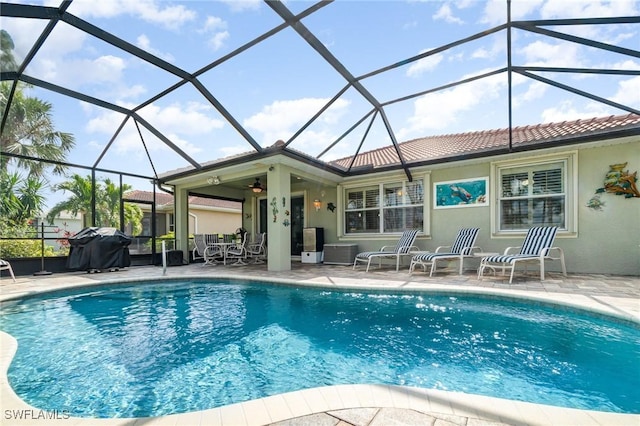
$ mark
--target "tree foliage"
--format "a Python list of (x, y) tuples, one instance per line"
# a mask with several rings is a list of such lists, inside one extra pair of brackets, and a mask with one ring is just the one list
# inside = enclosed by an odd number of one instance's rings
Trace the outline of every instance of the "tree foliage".
[[(49, 160), (54, 162), (63, 163), (66, 159), (68, 154), (75, 144), (75, 140), (72, 134), (55, 130), (52, 115), (52, 105), (45, 101), (25, 95), (23, 86), (19, 85), (14, 93), (3, 132), (0, 136), (0, 148), (3, 153), (17, 154), (28, 158), (14, 157), (3, 155), (0, 159), (0, 169), (7, 170), (8, 164), (13, 161), (17, 167), (28, 170), (30, 175), (38, 177), (43, 177), (47, 168), (51, 164), (37, 159)], [(0, 85), (0, 108), (3, 112), (7, 107), (11, 90), (11, 84), (3, 81)], [(53, 164), (53, 173), (62, 175), (66, 167), (62, 164)]]
[[(48, 212), (47, 219), (49, 223), (53, 223), (54, 219), (63, 211), (68, 211), (75, 215), (81, 213), (85, 219), (84, 226), (91, 226), (94, 222), (92, 214), (92, 179), (90, 175), (85, 177), (75, 174), (70, 179), (54, 186), (55, 191), (61, 190), (71, 194), (67, 199), (58, 203)], [(121, 195), (119, 186), (107, 178), (95, 180), (95, 224), (99, 226), (120, 228), (120, 205)], [(124, 208), (124, 222), (131, 225), (133, 235), (138, 235), (142, 230), (143, 211), (137, 206), (126, 202)], [(130, 185), (122, 184), (122, 192), (132, 189)]]
[(0, 30), (0, 68), (4, 71), (16, 71), (18, 67), (13, 54), (15, 47), (14, 43), (9, 33), (4, 30)]
[[(27, 169), (30, 175), (37, 177), (43, 177), (47, 168), (52, 164), (30, 158), (53, 161), (53, 173), (58, 174), (63, 174), (66, 166), (58, 163), (64, 163), (68, 154), (75, 144), (75, 140), (72, 134), (56, 130), (53, 121), (51, 104), (35, 97), (26, 96), (25, 91), (29, 86), (21, 83), (16, 84), (12, 97), (13, 83), (6, 81), (0, 83), (0, 109), (3, 115), (8, 111), (6, 121), (0, 135), (0, 149), (2, 153), (16, 154), (31, 158), (15, 157), (4, 155), (0, 156), (0, 170), (7, 170), (9, 162), (15, 162), (17, 167)], [(11, 37), (5, 30), (0, 30), (0, 70), (5, 71), (16, 71), (18, 67), (13, 52), (15, 46)]]
[[(0, 169), (0, 196), (2, 200), (0, 204), (0, 213), (3, 231), (11, 227), (21, 228), (26, 225), (33, 219), (40, 216), (45, 204), (45, 199), (42, 193), (46, 186), (46, 184), (42, 179), (32, 176), (23, 177), (17, 172), (10, 173)], [(7, 235), (4, 231), (2, 235)]]

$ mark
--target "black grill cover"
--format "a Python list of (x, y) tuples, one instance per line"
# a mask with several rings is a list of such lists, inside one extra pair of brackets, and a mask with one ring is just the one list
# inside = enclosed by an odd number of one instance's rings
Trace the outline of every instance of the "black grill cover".
[(67, 260), (67, 268), (74, 270), (82, 270), (123, 268), (130, 266), (131, 262), (128, 245), (129, 246), (132, 238), (115, 228), (110, 228), (88, 227), (80, 231), (74, 236), (68, 238), (70, 246), (70, 251)]

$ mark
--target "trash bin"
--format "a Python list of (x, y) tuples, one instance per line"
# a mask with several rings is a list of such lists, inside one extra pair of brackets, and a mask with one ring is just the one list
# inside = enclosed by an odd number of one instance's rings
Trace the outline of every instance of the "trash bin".
[(80, 231), (75, 235), (68, 238), (70, 246), (70, 250), (67, 260), (67, 268), (73, 270), (86, 270), (89, 272), (93, 271), (110, 270), (122, 268), (130, 266), (131, 262), (129, 250), (129, 246), (132, 238), (115, 228), (110, 228), (88, 227)]

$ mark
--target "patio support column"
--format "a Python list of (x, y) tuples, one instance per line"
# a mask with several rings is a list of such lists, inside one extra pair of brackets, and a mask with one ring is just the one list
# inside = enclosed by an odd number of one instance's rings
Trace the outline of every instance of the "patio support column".
[(291, 228), (289, 223), (292, 218), (285, 213), (291, 209), (290, 202), (290, 171), (284, 166), (280, 164), (275, 164), (270, 167), (267, 173), (267, 213), (268, 223), (267, 227), (268, 271), (286, 271), (291, 270)]
[(188, 262), (189, 256), (189, 225), (188, 202), (188, 190), (176, 187), (174, 191), (175, 215), (174, 221), (176, 242), (176, 249), (182, 251), (183, 255), (183, 261)]

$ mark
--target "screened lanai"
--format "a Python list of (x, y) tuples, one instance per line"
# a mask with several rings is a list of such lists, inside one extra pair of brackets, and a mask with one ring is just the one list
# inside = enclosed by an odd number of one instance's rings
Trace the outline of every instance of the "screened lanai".
[[(112, 181), (136, 190), (173, 191), (169, 181), (196, 174), (205, 188), (221, 166), (242, 155), (265, 166), (258, 171), (233, 174), (233, 179), (224, 182), (230, 195), (268, 177), (266, 171), (276, 147), (310, 168), (289, 178), (306, 180), (332, 182), (332, 176), (348, 177), (371, 173), (371, 166), (354, 160), (379, 148), (390, 147), (397, 160), (388, 169), (399, 170), (412, 181), (412, 166), (405, 158), (398, 144), (429, 136), (507, 129), (506, 152), (515, 151), (511, 131), (514, 127), (624, 114), (640, 115), (639, 1), (605, 1), (473, 2), (327, 1), (315, 2), (246, 1), (96, 2), (75, 0), (59, 2), (1, 2), (0, 9), (3, 59), (1, 77), (3, 83), (2, 146), (3, 165), (19, 170), (20, 161), (31, 160), (65, 168), (63, 174), (46, 173), (45, 205), (50, 208), (66, 196), (55, 187), (74, 174)], [(49, 158), (46, 150), (36, 150), (28, 136), (10, 139), (19, 93), (48, 102), (56, 131), (72, 134), (75, 142), (64, 158)], [(193, 194), (215, 196), (204, 189)], [(243, 201), (234, 195), (222, 198)], [(563, 145), (562, 138), (549, 144)]]

